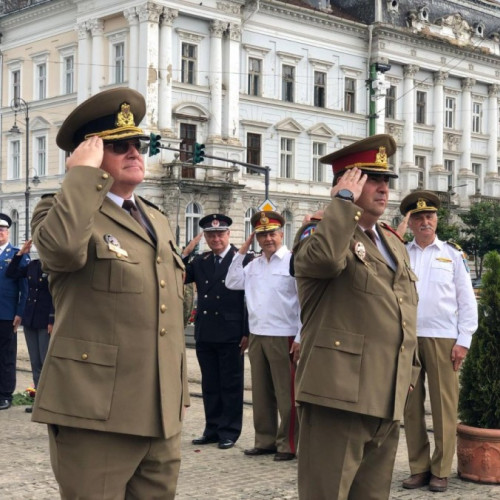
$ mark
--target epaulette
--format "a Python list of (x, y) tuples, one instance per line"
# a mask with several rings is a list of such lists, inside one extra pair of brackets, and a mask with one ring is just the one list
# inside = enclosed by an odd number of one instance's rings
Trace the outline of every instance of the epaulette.
[(391, 226), (384, 222), (381, 222), (380, 225), (382, 228), (388, 231), (394, 235), (404, 244), (406, 243), (404, 239), (396, 232), (396, 230), (391, 227)]
[(144, 202), (147, 205), (159, 211), (160, 213), (164, 214), (164, 211), (159, 207), (148, 200), (141, 196), (138, 197), (142, 200), (140, 201)]
[(470, 273), (470, 269), (468, 263), (468, 257), (466, 253), (463, 250), (460, 245), (459, 245), (455, 242), (451, 240), (446, 241), (446, 243), (453, 247), (456, 250), (461, 254), (463, 262), (467, 272)]
[(460, 245), (459, 245), (455, 242), (452, 240), (447, 240), (446, 243), (448, 244), (457, 250), (457, 251), (462, 252), (463, 252), (463, 250)]

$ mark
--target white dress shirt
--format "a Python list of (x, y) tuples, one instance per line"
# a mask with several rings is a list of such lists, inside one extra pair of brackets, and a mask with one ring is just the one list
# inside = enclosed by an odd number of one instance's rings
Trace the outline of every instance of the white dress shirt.
[(436, 238), (432, 244), (422, 249), (414, 240), (407, 245), (412, 269), (418, 277), (417, 288), (419, 299), (417, 314), (417, 336), (422, 337), (452, 338), (457, 339), (457, 344), (469, 349), (473, 333), (477, 330), (478, 323), (478, 313), (477, 304), (468, 270), (464, 261), (462, 253), (452, 246)]
[(291, 252), (284, 244), (272, 256), (268, 262), (264, 254), (256, 258), (243, 268), (244, 254), (236, 253), (229, 268), (226, 278), (226, 287), (233, 290), (245, 290), (245, 295), (249, 317), (249, 328), (251, 333), (256, 335), (279, 336), (295, 336), (295, 341), (300, 343), (300, 307), (297, 292), (295, 278), (290, 276), (289, 269)]

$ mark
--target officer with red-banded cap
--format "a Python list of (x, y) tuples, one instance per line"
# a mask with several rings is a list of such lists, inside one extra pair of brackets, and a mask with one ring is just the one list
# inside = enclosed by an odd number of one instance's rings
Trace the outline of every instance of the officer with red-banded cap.
[(298, 233), (294, 247), (294, 265), (302, 313), (301, 356), (296, 379), (296, 396), (300, 422), (298, 476), (300, 500), (369, 499), (388, 500), (392, 473), (398, 441), (400, 422), (410, 386), (415, 382), (418, 362), (415, 355), (416, 339), (415, 327), (417, 298), (415, 280), (404, 244), (390, 227), (378, 222), (387, 207), (389, 195), (389, 179), (398, 176), (390, 169), (388, 159), (395, 153), (396, 145), (391, 136), (383, 134), (364, 139), (322, 158), (322, 162), (331, 164), (334, 172), (334, 184), (331, 191), (332, 199), (319, 222), (306, 224)]
[[(274, 461), (285, 461), (295, 459), (298, 424), (296, 414), (294, 396), (294, 385), (295, 367), (299, 357), (300, 337), (300, 312), (295, 281), (289, 272), (291, 253), (283, 243), (283, 233), (284, 217), (273, 211), (261, 211), (254, 214), (250, 222), (254, 230), (234, 257), (226, 278), (226, 286), (233, 290), (245, 290), (245, 294), (249, 317), (249, 357), (251, 365), (253, 414), (255, 433), (255, 443), (253, 448), (243, 450), (246, 456), (257, 456), (267, 454), (274, 454)], [(255, 234), (263, 254), (244, 267), (244, 260)]]
[(33, 410), (33, 420), (48, 424), (52, 466), (63, 498), (151, 498), (174, 499), (180, 463), (180, 437), (183, 408), (189, 401), (187, 382), (183, 317), (183, 263), (176, 250), (168, 219), (153, 205), (134, 193), (144, 178), (144, 154), (148, 151), (147, 136), (139, 125), (146, 112), (144, 97), (137, 91), (126, 88), (114, 88), (95, 95), (78, 106), (64, 121), (56, 138), (59, 148), (72, 153), (66, 160), (67, 171), (59, 193), (41, 200), (34, 212), (32, 224), (34, 241), (45, 269), (50, 275), (50, 285), (57, 317), (42, 372)]
[[(419, 356), (422, 362), (422, 368), (413, 392), (409, 396), (404, 416), (405, 430), (411, 475), (403, 481), (403, 488), (412, 489), (428, 486), (430, 491), (443, 493), (447, 488), (455, 450), (457, 413), (459, 390), (459, 369), (468, 351), (474, 333), (478, 325), (477, 303), (473, 290), (466, 258), (457, 244), (439, 240), (437, 234), (439, 198), (434, 192), (420, 190), (409, 193), (401, 202), (400, 210), (415, 238), (407, 246), (412, 268), (418, 277), (417, 288), (419, 299), (417, 315), (417, 329)], [(430, 397), (434, 432), (434, 452), (430, 455), (430, 445), (426, 428), (424, 403), (426, 393), (425, 386), (426, 380)]]

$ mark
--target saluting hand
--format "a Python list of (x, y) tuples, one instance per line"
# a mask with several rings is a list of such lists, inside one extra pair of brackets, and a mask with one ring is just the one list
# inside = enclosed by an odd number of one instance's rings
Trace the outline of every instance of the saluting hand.
[(24, 255), (29, 253), (32, 245), (32, 239), (28, 239), (30, 240), (25, 241), (23, 245), (17, 253), (16, 255), (21, 256), (19, 255)]
[(188, 244), (184, 249), (182, 252), (182, 258), (186, 257), (191, 254), (191, 253), (195, 248), (201, 240), (204, 234), (204, 232), (202, 231), (196, 235)]
[(246, 255), (252, 243), (255, 233), (256, 232), (252, 232), (241, 247), (240, 246), (239, 253), (245, 255)]
[(398, 226), (396, 230), (397, 234), (402, 238), (403, 238), (405, 234), (407, 229), (408, 223), (410, 217), (410, 213), (407, 213), (401, 222)]
[(361, 169), (355, 167), (348, 170), (340, 177), (335, 185), (331, 189), (331, 195), (332, 199), (341, 189), (346, 189), (352, 192), (354, 199), (355, 203), (360, 196), (367, 179), (367, 175), (363, 173)]
[(78, 146), (66, 161), (66, 167), (68, 170), (76, 166), (87, 166), (95, 168), (99, 168), (102, 165), (104, 152), (104, 144), (101, 138), (93, 136), (78, 145)]

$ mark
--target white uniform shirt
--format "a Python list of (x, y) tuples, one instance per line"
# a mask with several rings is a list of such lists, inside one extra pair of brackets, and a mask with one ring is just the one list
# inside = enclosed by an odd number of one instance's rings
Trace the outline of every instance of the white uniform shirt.
[(228, 270), (225, 283), (227, 288), (234, 290), (244, 290), (249, 317), (249, 328), (251, 333), (256, 335), (279, 336), (295, 336), (295, 341), (300, 343), (300, 308), (296, 286), (295, 278), (290, 276), (289, 269), (291, 253), (284, 244), (272, 256), (269, 263), (264, 255), (256, 258), (243, 268), (244, 255), (236, 253)]
[(469, 349), (473, 333), (477, 330), (478, 323), (478, 313), (477, 304), (468, 270), (464, 262), (462, 253), (452, 246), (440, 240), (436, 237), (433, 243), (423, 249), (413, 240), (407, 247), (412, 269), (418, 277), (417, 288), (419, 299), (417, 313), (417, 336), (422, 337), (452, 338), (457, 339), (457, 344)]

